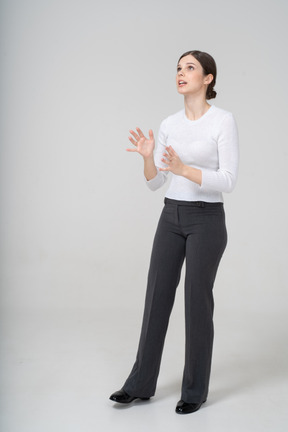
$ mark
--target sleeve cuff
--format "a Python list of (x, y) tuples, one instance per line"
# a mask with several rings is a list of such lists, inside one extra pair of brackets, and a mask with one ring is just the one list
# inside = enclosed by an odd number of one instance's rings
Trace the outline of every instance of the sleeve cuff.
[(144, 176), (146, 184), (150, 190), (155, 191), (161, 187), (165, 182), (167, 178), (167, 173), (162, 172), (157, 169), (157, 174), (153, 179), (149, 180), (147, 180)]

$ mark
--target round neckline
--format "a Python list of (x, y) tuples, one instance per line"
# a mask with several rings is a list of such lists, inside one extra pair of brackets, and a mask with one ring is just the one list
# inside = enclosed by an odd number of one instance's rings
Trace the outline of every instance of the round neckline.
[(190, 120), (186, 115), (185, 110), (185, 108), (183, 109), (184, 117), (185, 120), (190, 123), (195, 124), (201, 121), (209, 114), (211, 110), (213, 111), (215, 107), (214, 105), (211, 105), (209, 109), (198, 119), (194, 120)]

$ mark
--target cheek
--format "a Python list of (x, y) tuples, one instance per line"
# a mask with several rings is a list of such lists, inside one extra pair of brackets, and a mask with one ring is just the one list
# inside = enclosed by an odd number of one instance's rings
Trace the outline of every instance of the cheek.
[(195, 80), (200, 84), (203, 84), (204, 79), (202, 74), (197, 74), (197, 76), (195, 76)]

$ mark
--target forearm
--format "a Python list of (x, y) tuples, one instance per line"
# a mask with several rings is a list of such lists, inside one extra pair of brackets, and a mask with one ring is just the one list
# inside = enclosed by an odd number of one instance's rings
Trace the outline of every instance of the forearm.
[(202, 182), (202, 171), (199, 169), (185, 165), (183, 163), (182, 173), (181, 175), (191, 181), (201, 186)]
[(147, 181), (152, 180), (157, 174), (157, 169), (155, 165), (154, 160), (153, 153), (150, 157), (146, 158), (144, 158), (144, 175)]

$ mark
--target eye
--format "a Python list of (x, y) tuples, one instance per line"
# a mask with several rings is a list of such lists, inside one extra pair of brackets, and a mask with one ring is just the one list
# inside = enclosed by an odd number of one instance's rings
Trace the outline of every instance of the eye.
[(190, 70), (194, 70), (194, 68), (191, 64), (190, 66), (188, 66), (189, 71)]
[(177, 71), (178, 73), (181, 69), (181, 67), (177, 67)]

